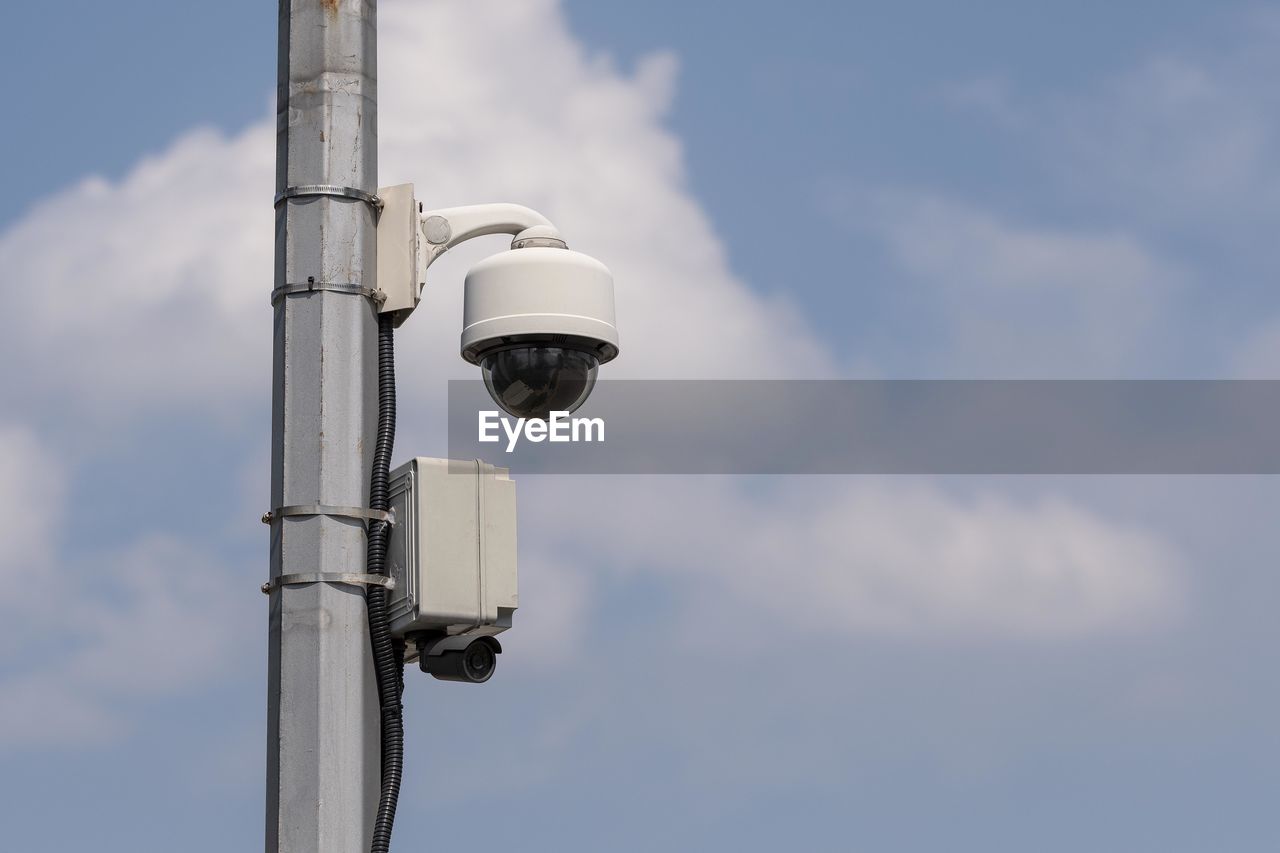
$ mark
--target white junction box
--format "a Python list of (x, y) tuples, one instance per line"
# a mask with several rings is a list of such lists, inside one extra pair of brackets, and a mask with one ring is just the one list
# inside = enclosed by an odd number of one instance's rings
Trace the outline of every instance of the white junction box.
[(517, 602), (515, 483), (510, 479), (508, 470), (476, 460), (463, 461), (418, 457), (391, 472), (389, 497), (394, 520), (388, 551), (388, 568), (396, 584), (388, 599), (392, 633), (399, 636), (421, 631), (457, 635), (492, 636), (510, 627)]

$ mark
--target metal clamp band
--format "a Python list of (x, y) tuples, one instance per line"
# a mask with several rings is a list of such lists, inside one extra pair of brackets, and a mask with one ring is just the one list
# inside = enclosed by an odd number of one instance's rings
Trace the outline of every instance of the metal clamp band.
[(315, 505), (295, 505), (280, 507), (263, 514), (261, 521), (265, 524), (270, 524), (277, 519), (289, 516), (325, 516), (366, 520), (382, 521), (394, 526), (395, 522), (394, 513), (388, 511), (359, 507), (313, 504)]
[(260, 590), (265, 594), (269, 594), (276, 589), (287, 586), (317, 583), (335, 583), (359, 585), (380, 586), (390, 590), (395, 588), (395, 580), (389, 576), (358, 573), (299, 573), (278, 576), (263, 584)]
[(352, 283), (335, 283), (317, 282), (310, 280), (305, 283), (292, 283), (279, 286), (271, 291), (270, 304), (274, 307), (285, 296), (296, 293), (306, 293), (318, 291), (329, 291), (361, 296), (368, 298), (380, 305), (386, 300), (386, 294), (380, 290)]
[(383, 206), (383, 202), (378, 196), (353, 187), (329, 185), (300, 185), (287, 188), (275, 196), (274, 205), (277, 206), (282, 202), (290, 198), (323, 197), (335, 197), (348, 198), (365, 202), (373, 207), (376, 212), (380, 212)]

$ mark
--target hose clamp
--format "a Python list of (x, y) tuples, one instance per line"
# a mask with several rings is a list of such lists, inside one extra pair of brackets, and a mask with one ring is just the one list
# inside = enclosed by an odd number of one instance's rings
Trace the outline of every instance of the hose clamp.
[(273, 204), (277, 207), (283, 202), (291, 198), (328, 197), (348, 198), (360, 201), (370, 205), (379, 214), (383, 206), (383, 202), (378, 196), (356, 188), (351, 187), (331, 185), (311, 184), (288, 187), (276, 195)]
[(395, 588), (395, 581), (391, 576), (359, 573), (298, 573), (277, 576), (262, 585), (261, 590), (265, 595), (283, 587), (316, 583), (331, 583), (372, 586), (380, 586), (390, 590)]
[(309, 293), (319, 291), (335, 292), (367, 297), (380, 306), (386, 299), (386, 295), (383, 291), (353, 283), (316, 282), (313, 277), (304, 283), (290, 283), (279, 286), (272, 290), (270, 296), (270, 304), (274, 307), (286, 296), (297, 293)]
[(391, 526), (395, 525), (395, 512), (361, 507), (314, 504), (312, 505), (294, 505), (279, 507), (264, 514), (261, 519), (262, 523), (269, 525), (278, 519), (291, 516), (321, 516), (354, 519), (365, 521), (382, 521)]

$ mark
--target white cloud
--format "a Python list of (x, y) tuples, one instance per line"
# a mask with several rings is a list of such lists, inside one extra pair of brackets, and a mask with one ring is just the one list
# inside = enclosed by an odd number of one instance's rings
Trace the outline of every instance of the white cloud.
[(1230, 364), (1233, 377), (1252, 379), (1274, 379), (1280, 376), (1280, 317), (1268, 322), (1256, 329), (1239, 344), (1231, 355)]
[(914, 288), (915, 320), (937, 330), (937, 335), (920, 343), (931, 378), (1147, 378), (1161, 369), (1166, 353), (1167, 311), (1185, 289), (1186, 273), (1123, 230), (1091, 230), (1020, 223), (957, 201), (925, 194), (884, 191), (870, 194), (853, 193), (833, 200), (833, 209), (851, 228), (871, 233), (881, 241), (895, 269), (906, 276), (904, 287)]
[(4, 387), (9, 398), (49, 409), (67, 406), (75, 416), (92, 418), (87, 424), (129, 422), (157, 409), (198, 408), (214, 413), (231, 403), (260, 396), (267, 388), (262, 359), (270, 359), (270, 319), (265, 294), (270, 291), (272, 139), (267, 126), (260, 124), (231, 139), (210, 131), (192, 132), (162, 153), (146, 159), (118, 183), (91, 178), (41, 204), (0, 238), (0, 256), (7, 291), (16, 302), (0, 321), (6, 354), (31, 370), (5, 372)]
[(1012, 85), (1007, 78), (997, 75), (987, 75), (951, 83), (944, 85), (941, 92), (941, 101), (957, 109), (981, 113), (1007, 126), (1017, 126), (1021, 124), (1023, 116), (1013, 100)]
[(1280, 69), (1275, 58), (1276, 29), (1262, 29), (1229, 54), (1203, 57), (1161, 55), (1109, 83), (1104, 90), (1060, 101), (1038, 126), (1052, 135), (1043, 144), (1059, 153), (1057, 166), (1076, 191), (1083, 189), (1140, 221), (1208, 228), (1238, 227), (1265, 211), (1275, 215), (1280, 197), (1280, 187), (1270, 167), (1278, 144), (1276, 110), (1280, 102), (1262, 81), (1272, 79)]
[(1280, 15), (1273, 9), (1255, 9), (1244, 14), (1230, 9), (1216, 21), (1216, 32), (1138, 56), (1124, 71), (1104, 74), (1090, 85), (1066, 91), (1031, 91), (1002, 76), (980, 77), (944, 87), (942, 97), (952, 105), (988, 115), (1015, 134), (1009, 141), (1033, 154), (1058, 181), (1063, 198), (1082, 201), (1107, 216), (1119, 215), (1129, 224), (1155, 228), (1186, 228), (1221, 240), (1240, 230), (1252, 235), (1259, 216), (1280, 213), (1280, 183), (1272, 167), (1280, 139), (1280, 99), (1270, 81), (1280, 74)]
[[(616, 273), (623, 354), (607, 374), (616, 377), (814, 377), (832, 374), (832, 359), (790, 305), (757, 295), (734, 273), (706, 213), (687, 187), (678, 140), (666, 126), (676, 64), (666, 55), (649, 56), (629, 74), (582, 50), (554, 0), (531, 2), (385, 2), (380, 10), (381, 173), (386, 184), (412, 180), (429, 206), (507, 199), (541, 208), (560, 224), (572, 245), (606, 260)], [(194, 130), (117, 181), (88, 179), (40, 204), (0, 237), (0, 269), (10, 301), (0, 318), (0, 355), (27, 370), (6, 372), (2, 391), (15, 407), (58, 415), (58, 435), (117, 432), (158, 411), (236, 423), (265, 418), (269, 384), (274, 116), (236, 134)], [(959, 505), (926, 486), (906, 489), (856, 484), (824, 506), (792, 492), (765, 507), (755, 506), (741, 486), (709, 486), (682, 483), (680, 500), (616, 511), (596, 557), (616, 559), (625, 542), (662, 572), (693, 565), (704, 595), (724, 596), (759, 613), (818, 615), (838, 631), (973, 630), (1060, 636), (1147, 622), (1166, 610), (1177, 583), (1161, 566), (1173, 559), (1157, 541), (1061, 505), (1021, 508), (996, 501)], [(217, 668), (240, 630), (225, 599), (228, 574), (207, 552), (142, 532), (126, 556), (100, 560), (117, 602), (98, 611), (88, 590), (74, 602), (86, 643), (54, 667), (61, 677), (20, 678), (6, 685), (3, 719), (17, 728), (51, 691), (77, 690), (82, 710), (98, 708), (101, 731), (111, 731), (120, 694), (157, 695), (191, 684), (192, 672)], [(1157, 271), (1136, 246), (1102, 235), (1078, 241), (1029, 234), (972, 213), (926, 205), (905, 208), (902, 228), (928, 232), (918, 252), (907, 252), (907, 230), (888, 232), (924, 274), (957, 269), (1015, 295), (1039, 276), (1079, 286), (1082, 319), (1105, 297), (1141, 313)], [(457, 357), (462, 273), (468, 261), (501, 247), (498, 239), (447, 258), (436, 267), (424, 305), (399, 336), (404, 430), (399, 448), (414, 447), (415, 427), (443, 402), (442, 377), (473, 375)], [(571, 566), (544, 586), (558, 606), (540, 633), (546, 649), (568, 649), (590, 599), (591, 584)], [(19, 429), (7, 457), (0, 441), (0, 501), (30, 502), (20, 486), (44, 466)], [(526, 568), (564, 564), (556, 527), (523, 540)], [(1104, 323), (1093, 345), (1123, 349), (1120, 332)], [(170, 576), (177, 564), (201, 564), (203, 571)], [(992, 333), (975, 319), (965, 341)], [(525, 499), (523, 511), (536, 515), (549, 504)], [(609, 481), (621, 505), (631, 485)], [(785, 579), (798, 570), (804, 586), (789, 587)], [(231, 474), (211, 487), (237, 489)], [(807, 587), (819, 600), (798, 600)]]
[[(828, 362), (791, 307), (759, 299), (734, 275), (703, 211), (686, 190), (678, 141), (663, 124), (673, 85), (675, 62), (662, 54), (643, 61), (632, 77), (581, 53), (554, 2), (533, 3), (388, 3), (380, 12), (380, 170), (385, 184), (414, 180), (423, 201), (438, 206), (506, 198), (531, 204), (553, 216), (574, 246), (606, 259), (616, 274), (624, 350), (609, 375), (814, 375)], [(0, 321), (4, 350), (40, 367), (39, 383), (10, 372), (5, 393), (46, 405), (58, 399), (111, 423), (163, 407), (187, 406), (218, 413), (266, 400), (269, 384), (274, 116), (230, 137), (206, 129), (191, 132), (114, 183), (92, 178), (48, 200), (0, 237), (0, 265), (13, 302)], [(462, 261), (452, 259), (435, 270), (427, 303), (402, 334), (405, 357), (418, 377), (465, 370), (457, 356)], [(464, 261), (502, 247), (497, 239), (460, 253)], [(661, 338), (643, 332), (663, 328)]]
[(254, 579), (230, 571), (203, 551), (169, 537), (145, 536), (132, 546), (117, 552), (95, 551), (87, 568), (63, 565), (52, 586), (39, 587), (39, 597), (27, 597), (21, 606), (38, 641), (24, 644), (20, 670), (15, 665), (0, 690), (0, 748), (54, 743), (64, 746), (96, 741), (131, 730), (131, 708), (141, 702), (218, 682), (233, 661), (243, 660), (263, 613), (261, 596), (254, 593)]
[(523, 525), (549, 540), (548, 548), (586, 562), (663, 575), (681, 590), (681, 607), (697, 634), (728, 633), (736, 644), (755, 624), (795, 633), (937, 637), (960, 635), (1053, 639), (1146, 631), (1177, 619), (1183, 604), (1182, 559), (1158, 534), (1121, 524), (1054, 497), (1019, 502), (988, 491), (960, 499), (944, 495), (930, 483), (909, 479), (783, 477), (751, 491), (729, 478), (632, 478), (610, 485), (608, 501), (586, 517), (564, 511), (593, 481), (562, 478), (537, 483), (542, 500), (524, 510)]
[(50, 555), (51, 534), (62, 515), (66, 474), (60, 461), (40, 440), (32, 430), (19, 426), (0, 424), (0, 609), (28, 596), (31, 589), (40, 589), (47, 581), (52, 562)]
[(519, 628), (519, 642), (507, 643), (506, 657), (535, 672), (545, 668), (556, 668), (579, 657), (593, 601), (596, 597), (592, 572), (579, 561), (567, 559), (564, 554), (546, 547), (546, 531), (536, 530), (529, 524), (522, 522), (522, 540), (519, 567), (519, 591), (520, 609), (516, 618)]
[[(1272, 237), (1280, 211), (1280, 182), (1273, 165), (1280, 152), (1280, 96), (1270, 83), (1280, 72), (1280, 16), (1274, 8), (1226, 11), (1206, 33), (1137, 58), (1127, 70), (1102, 76), (1091, 85), (1068, 91), (1030, 91), (999, 77), (980, 78), (946, 88), (942, 95), (951, 104), (983, 113), (1008, 134), (1004, 142), (1038, 165), (1047, 182), (1041, 192), (1094, 223), (1110, 223), (1102, 233), (1067, 228), (1056, 231), (1071, 256), (1062, 267), (1074, 271), (1091, 257), (1102, 263), (1117, 261), (1115, 247), (1081, 245), (1102, 236), (1128, 244), (1124, 254), (1146, 256), (1152, 303), (1120, 302), (1110, 312), (1089, 312), (1099, 323), (1080, 324), (1070, 309), (1061, 321), (1033, 324), (1048, 333), (1045, 349), (1057, 349), (1067, 330), (1091, 345), (1099, 327), (1109, 334), (1095, 354), (1080, 361), (1088, 370), (1101, 363), (1110, 375), (1133, 370), (1142, 375), (1223, 373), (1256, 376), (1274, 375), (1280, 367), (1275, 348)], [(1152, 305), (1167, 310), (1165, 339), (1152, 342)], [(1132, 347), (1120, 346), (1132, 316)], [(1112, 278), (1124, 278), (1123, 263)], [(1016, 333), (1007, 343), (1021, 347)]]
[[(675, 59), (659, 53), (640, 61), (632, 77), (623, 76), (604, 58), (588, 57), (569, 34), (557, 3), (544, 1), (518, 5), (442, 3), (427, 8), (391, 3), (380, 11), (383, 39), (380, 56), (381, 168), (384, 179), (413, 180), (429, 206), (441, 206), (507, 198), (540, 208), (559, 224), (571, 245), (606, 260), (615, 273), (623, 355), (608, 368), (608, 376), (812, 376), (830, 369), (824, 352), (790, 306), (760, 299), (733, 272), (704, 211), (687, 189), (679, 143), (664, 123), (674, 87)], [(498, 237), (486, 247), (468, 248), (438, 267), (425, 304), (400, 339), (417, 364), (445, 364), (471, 375), (456, 359), (461, 275), (466, 263), (502, 246)], [(422, 56), (429, 56), (438, 79), (424, 87)]]

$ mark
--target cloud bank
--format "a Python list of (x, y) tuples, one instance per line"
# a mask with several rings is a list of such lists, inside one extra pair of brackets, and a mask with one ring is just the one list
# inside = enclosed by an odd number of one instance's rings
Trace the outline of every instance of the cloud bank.
[[(428, 206), (508, 199), (540, 208), (559, 224), (573, 246), (607, 260), (616, 275), (623, 355), (610, 369), (611, 377), (819, 377), (839, 374), (839, 366), (793, 305), (757, 294), (734, 269), (709, 217), (688, 187), (678, 140), (665, 123), (677, 77), (674, 58), (659, 53), (625, 71), (579, 44), (554, 0), (417, 4), (390, 0), (380, 9), (380, 169), (385, 184), (413, 180)], [(762, 503), (748, 483), (669, 480), (660, 484), (597, 481), (601, 508), (582, 518), (552, 511), (560, 484), (543, 481), (523, 489), (525, 573), (556, 566), (527, 584), (557, 606), (521, 616), (531, 641), (567, 649), (590, 607), (593, 582), (577, 565), (652, 574), (705, 602), (732, 600), (736, 617), (848, 634), (1072, 637), (1142, 629), (1175, 615), (1179, 600), (1178, 557), (1166, 542), (1060, 501), (1023, 505), (991, 496), (962, 502), (925, 483), (854, 482), (786, 486)], [(89, 178), (39, 203), (0, 237), (0, 265), (11, 302), (0, 318), (0, 356), (24, 367), (0, 378), (9, 424), (0, 437), (0, 519), (51, 518), (66, 504), (72, 466), (105, 451), (95, 434), (121, 435), (156, 414), (200, 420), (260, 466), (269, 398), (270, 314), (274, 116), (236, 133), (197, 129), (143, 160), (118, 182)], [(0, 740), (29, 742), (73, 732), (105, 737), (121, 726), (120, 695), (155, 696), (190, 686), (192, 670), (215, 671), (235, 651), (245, 612), (244, 575), (227, 571), (223, 553), (146, 528), (122, 551), (75, 543), (97, 558), (107, 593), (81, 581), (65, 554), (74, 530), (37, 524), (0, 531), (0, 573), (10, 580), (32, 569), (64, 581), (86, 632), (41, 675), (5, 675)], [(404, 430), (397, 448), (430, 454), (446, 377), (469, 374), (457, 356), (462, 270), (501, 241), (458, 251), (435, 266), (424, 304), (399, 337)], [(983, 239), (1010, 236), (999, 224), (972, 215), (959, 243), (938, 226), (929, 251), (902, 254), (923, 267), (988, 271)], [(1125, 241), (1101, 237), (1084, 246), (1129, 271), (1123, 291), (1141, 303), (1150, 263)], [(1054, 266), (1081, 247), (1017, 233), (1000, 262)], [(199, 644), (169, 645), (197, 602), (210, 601)], [(241, 494), (237, 472), (207, 471), (202, 491)], [(49, 720), (37, 710), (55, 701), (79, 716)], [(913, 227), (931, 227), (927, 204)]]

